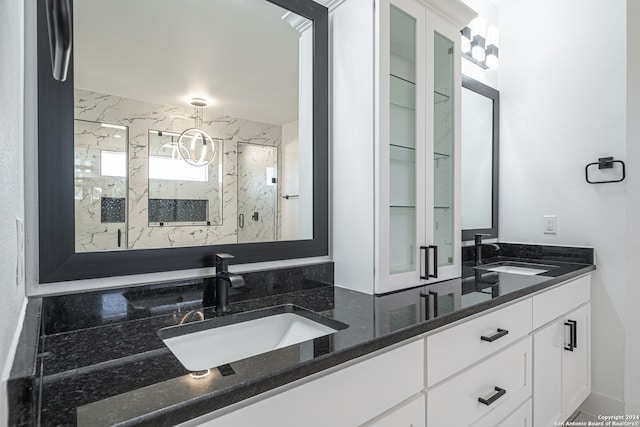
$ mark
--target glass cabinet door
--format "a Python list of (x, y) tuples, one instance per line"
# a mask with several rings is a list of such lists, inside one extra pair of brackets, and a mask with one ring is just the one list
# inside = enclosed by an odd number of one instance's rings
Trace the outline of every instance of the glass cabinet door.
[(433, 180), (434, 191), (433, 214), (433, 237), (434, 243), (437, 247), (437, 267), (446, 267), (454, 264), (454, 243), (455, 233), (454, 192), (455, 188), (454, 173), (454, 157), (455, 137), (454, 126), (455, 122), (454, 103), (454, 42), (436, 32), (434, 36), (434, 84), (433, 105), (434, 111)]
[(392, 4), (390, 8), (390, 61), (389, 88), (390, 94), (389, 117), (389, 192), (390, 250), (389, 275), (416, 271), (416, 225), (417, 221), (416, 204), (416, 19)]

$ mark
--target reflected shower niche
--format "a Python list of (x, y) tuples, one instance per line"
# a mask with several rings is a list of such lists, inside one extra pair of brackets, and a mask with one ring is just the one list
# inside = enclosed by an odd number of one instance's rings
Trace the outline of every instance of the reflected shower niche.
[(148, 135), (149, 139), (148, 166), (149, 170), (148, 177), (149, 200), (148, 219), (149, 226), (170, 226), (222, 225), (222, 180), (223, 174), (222, 165), (223, 139), (213, 138), (213, 155), (211, 163), (200, 166), (193, 166), (182, 159), (185, 146), (177, 143), (179, 134), (165, 131), (150, 130)]

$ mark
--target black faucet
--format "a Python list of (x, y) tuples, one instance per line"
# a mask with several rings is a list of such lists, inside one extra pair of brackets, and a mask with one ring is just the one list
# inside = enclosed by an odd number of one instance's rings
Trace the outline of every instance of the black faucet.
[(489, 234), (475, 234), (475, 254), (474, 265), (482, 265), (482, 246), (490, 246), (494, 247), (497, 251), (501, 251), (499, 245), (493, 243), (487, 244), (482, 242), (482, 238), (490, 236)]
[(221, 314), (229, 311), (228, 295), (230, 287), (239, 288), (244, 287), (244, 280), (241, 275), (228, 272), (228, 260), (235, 257), (229, 254), (220, 253), (215, 255), (215, 263), (216, 273), (215, 277), (209, 277), (204, 280), (205, 287), (203, 295), (203, 307), (215, 306), (216, 313)]

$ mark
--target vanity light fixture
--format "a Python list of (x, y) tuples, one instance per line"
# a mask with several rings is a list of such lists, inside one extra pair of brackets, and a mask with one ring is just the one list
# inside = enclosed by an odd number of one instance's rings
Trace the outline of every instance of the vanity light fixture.
[(486, 21), (483, 17), (478, 16), (466, 27), (461, 30), (461, 48), (463, 57), (484, 69), (490, 69), (495, 70), (498, 66), (498, 55), (499, 31), (494, 25), (487, 28)]
[(190, 104), (195, 107), (195, 127), (186, 130), (179, 135), (177, 142), (177, 153), (181, 160), (185, 161), (189, 165), (198, 167), (207, 166), (213, 162), (216, 154), (216, 148), (212, 137), (202, 129), (203, 117), (203, 110), (208, 104), (204, 98), (192, 98)]

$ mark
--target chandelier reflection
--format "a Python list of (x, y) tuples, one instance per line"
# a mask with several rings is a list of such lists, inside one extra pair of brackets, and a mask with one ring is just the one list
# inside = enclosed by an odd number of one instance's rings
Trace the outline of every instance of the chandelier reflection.
[(202, 98), (193, 98), (190, 103), (195, 107), (195, 127), (186, 130), (179, 135), (174, 152), (182, 160), (192, 166), (200, 167), (207, 166), (213, 162), (216, 154), (216, 147), (213, 139), (207, 132), (202, 129), (203, 117), (203, 109), (207, 106), (207, 102)]

